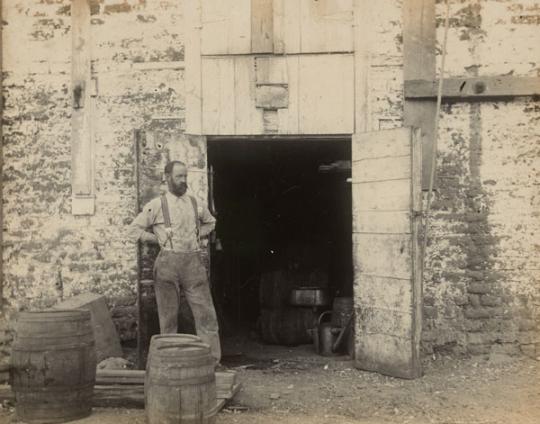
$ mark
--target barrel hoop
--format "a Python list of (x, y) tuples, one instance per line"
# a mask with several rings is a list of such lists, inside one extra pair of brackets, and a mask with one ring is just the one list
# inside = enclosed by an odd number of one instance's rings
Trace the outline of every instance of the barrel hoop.
[(79, 385), (63, 386), (37, 386), (27, 387), (23, 386), (19, 387), (16, 385), (11, 387), (15, 394), (19, 393), (54, 392), (56, 393), (65, 392), (69, 393), (78, 390), (82, 391), (87, 390), (93, 390), (94, 386), (94, 381), (84, 384)]
[(71, 338), (76, 337), (93, 336), (94, 334), (91, 328), (87, 331), (81, 332), (61, 333), (57, 335), (45, 335), (41, 336), (32, 334), (24, 333), (25, 332), (16, 334), (16, 339), (29, 339), (33, 340), (38, 339), (52, 339)]
[(215, 375), (214, 373), (199, 377), (185, 378), (167, 378), (167, 380), (160, 379), (150, 375), (148, 380), (151, 385), (170, 387), (192, 386), (210, 383), (215, 382)]
[(24, 346), (17, 343), (12, 346), (12, 351), (23, 352), (38, 352), (55, 351), (72, 350), (87, 349), (95, 347), (95, 342), (91, 342), (82, 344), (59, 345), (57, 346)]

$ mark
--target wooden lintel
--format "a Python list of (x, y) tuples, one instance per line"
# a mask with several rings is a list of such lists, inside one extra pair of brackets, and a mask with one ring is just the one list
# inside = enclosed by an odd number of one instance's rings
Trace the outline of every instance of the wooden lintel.
[[(464, 78), (447, 78), (443, 80), (443, 86), (442, 97), (444, 101), (475, 100), (486, 100), (492, 98), (511, 98), (519, 96), (533, 96), (540, 95), (540, 77), (496, 76), (488, 76), (484, 77)], [(437, 97), (438, 80), (420, 80), (406, 80), (404, 88), (406, 99), (411, 100), (433, 99)]]

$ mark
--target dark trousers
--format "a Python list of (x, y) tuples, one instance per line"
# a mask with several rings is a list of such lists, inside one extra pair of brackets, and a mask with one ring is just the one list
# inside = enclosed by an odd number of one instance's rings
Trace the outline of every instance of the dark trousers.
[(219, 364), (221, 357), (221, 351), (217, 318), (209, 286), (208, 277), (199, 252), (175, 252), (162, 250), (156, 260), (154, 268), (155, 290), (161, 334), (178, 333), (178, 320), (180, 289), (184, 292), (186, 299), (191, 308), (195, 323), (197, 335), (210, 346), (213, 356)]

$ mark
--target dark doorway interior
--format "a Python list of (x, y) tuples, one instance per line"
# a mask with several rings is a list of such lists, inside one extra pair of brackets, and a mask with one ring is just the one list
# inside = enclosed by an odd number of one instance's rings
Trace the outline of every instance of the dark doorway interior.
[(351, 188), (347, 180), (350, 175), (350, 140), (210, 140), (208, 144), (209, 163), (214, 173), (213, 194), (217, 216), (216, 236), (219, 241), (213, 245), (212, 260), (212, 281), (217, 310), (220, 316), (222, 337), (259, 334), (261, 312), (266, 306), (261, 298), (261, 281), (267, 281), (269, 275), (280, 276), (278, 284), (271, 287), (275, 290), (289, 290), (295, 286), (318, 286), (326, 288), (330, 296), (352, 296), (352, 271), (351, 248), (352, 221), (351, 212)]

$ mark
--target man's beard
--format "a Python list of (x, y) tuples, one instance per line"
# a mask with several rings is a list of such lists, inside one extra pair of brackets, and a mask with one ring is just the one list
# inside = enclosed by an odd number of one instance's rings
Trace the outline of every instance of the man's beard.
[(177, 196), (180, 196), (184, 195), (187, 190), (187, 183), (183, 182), (182, 183), (176, 184), (172, 183), (171, 186), (171, 192)]

